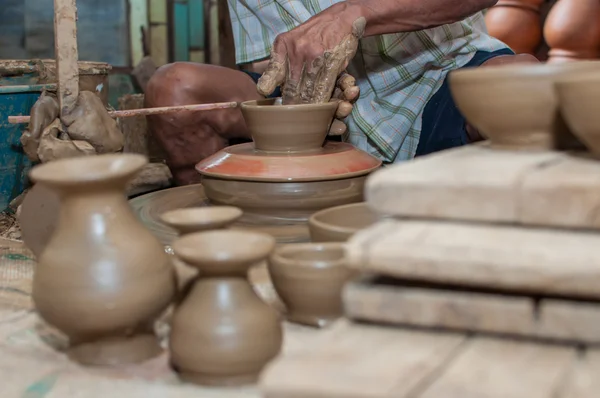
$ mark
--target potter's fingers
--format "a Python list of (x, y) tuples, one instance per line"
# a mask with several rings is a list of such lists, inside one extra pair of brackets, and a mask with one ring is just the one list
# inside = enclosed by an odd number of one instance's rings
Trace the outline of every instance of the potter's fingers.
[(353, 106), (351, 103), (345, 101), (341, 101), (343, 102), (340, 102), (336, 111), (336, 113), (335, 117), (338, 119), (343, 119), (345, 118), (352, 112)]
[(287, 71), (286, 69), (287, 65), (285, 52), (280, 53), (276, 52), (274, 48), (268, 65), (264, 73), (259, 79), (257, 83), (257, 91), (262, 95), (266, 97), (273, 93), (277, 87), (281, 85), (286, 77)]
[(351, 103), (354, 103), (359, 98), (360, 92), (360, 88), (356, 86), (347, 89), (343, 92), (343, 96), (341, 99), (345, 100)]
[(356, 79), (352, 76), (349, 74), (345, 72), (343, 72), (340, 76), (337, 81), (337, 87), (344, 91), (351, 87), (357, 86), (356, 85)]
[(326, 52), (324, 55), (324, 64), (315, 82), (315, 86), (312, 100), (311, 103), (325, 103), (331, 98), (337, 82), (337, 78), (338, 74), (337, 70), (339, 66), (337, 61), (333, 52)]
[(288, 75), (282, 88), (282, 104), (289, 105), (297, 104), (301, 103), (301, 83), (302, 75), (304, 75), (304, 70), (299, 78), (292, 78), (290, 74), (289, 63), (288, 65)]
[(323, 56), (319, 56), (312, 61), (310, 65), (306, 69), (304, 73), (300, 84), (301, 98), (301, 103), (310, 103), (313, 97), (315, 85), (315, 81), (316, 81), (321, 70), (324, 64), (324, 60)]
[(329, 135), (336, 136), (342, 135), (346, 132), (347, 128), (346, 124), (340, 120), (336, 119), (335, 118), (329, 130)]

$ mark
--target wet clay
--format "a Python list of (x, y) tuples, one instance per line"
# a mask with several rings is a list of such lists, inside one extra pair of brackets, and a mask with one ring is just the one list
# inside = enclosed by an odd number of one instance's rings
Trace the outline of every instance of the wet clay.
[(572, 149), (581, 146), (566, 125), (559, 111), (559, 102), (555, 88), (555, 83), (566, 76), (598, 69), (600, 62), (594, 61), (581, 61), (558, 64), (529, 64), (492, 66), (477, 68), (468, 68), (454, 71), (449, 74), (449, 81), (452, 94), (458, 108), (470, 124), (478, 130), (481, 135), (490, 140), (490, 146), (497, 149), (530, 150)]
[(311, 104), (291, 106), (285, 106), (277, 103), (277, 99), (268, 99), (264, 100), (243, 102), (241, 106), (242, 113), (255, 145), (255, 149), (263, 151), (281, 151), (285, 152), (292, 151), (297, 152), (317, 149), (322, 146), (328, 133), (328, 130), (336, 111), (338, 102), (331, 102), (323, 104)]
[(342, 243), (323, 243), (321, 244), (308, 244), (288, 245), (277, 248), (269, 258), (268, 268), (275, 290), (288, 309), (287, 319), (293, 322), (318, 327), (326, 327), (343, 315), (342, 294), (343, 285), (356, 273), (346, 267), (344, 248)]
[(59, 160), (35, 167), (30, 173), (30, 178), (57, 193), (61, 205), (57, 228), (39, 257), (34, 277), (32, 296), (38, 312), (43, 319), (67, 335), (70, 341), (68, 356), (84, 365), (113, 365), (143, 361), (160, 353), (160, 348), (152, 330), (152, 324), (171, 302), (176, 290), (174, 272), (162, 245), (138, 221), (128, 205), (124, 190), (128, 182), (148, 162), (144, 156), (117, 154)]
[(174, 254), (182, 261), (199, 269), (202, 277), (197, 279), (183, 302), (176, 308), (173, 318), (170, 338), (171, 362), (183, 381), (205, 385), (228, 386), (247, 384), (256, 382), (261, 371), (280, 351), (282, 343), (282, 327), (278, 314), (256, 295), (247, 278), (247, 273), (251, 266), (266, 258), (273, 251), (275, 240), (269, 235), (247, 231), (219, 230), (190, 234), (178, 239), (173, 245)]
[(366, 202), (352, 204), (333, 207), (314, 213), (309, 220), (309, 229), (312, 242), (345, 242), (353, 235), (360, 230), (369, 227), (384, 217), (376, 213), (368, 207)]

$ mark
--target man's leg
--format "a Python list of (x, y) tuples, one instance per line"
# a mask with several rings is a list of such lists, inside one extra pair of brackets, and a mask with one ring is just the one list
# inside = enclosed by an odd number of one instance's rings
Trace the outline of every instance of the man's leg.
[[(483, 139), (476, 129), (469, 125), (456, 106), (452, 97), (447, 79), (425, 107), (423, 114), (421, 135), (415, 156), (420, 156), (478, 141)], [(466, 67), (479, 67), (540, 62), (536, 58), (529, 54), (515, 55), (509, 49), (492, 53), (484, 52), (478, 52)]]
[[(227, 146), (231, 138), (250, 138), (239, 108), (231, 109), (194, 112), (186, 112), (149, 116), (148, 121), (149, 128), (166, 152), (168, 164), (178, 185), (182, 185), (199, 182), (199, 175), (194, 168), (195, 164)], [(243, 72), (218, 66), (189, 63), (176, 63), (160, 67), (149, 81), (145, 95), (145, 107), (157, 107), (220, 102), (254, 100), (264, 98), (257, 93), (255, 81), (247, 74)]]

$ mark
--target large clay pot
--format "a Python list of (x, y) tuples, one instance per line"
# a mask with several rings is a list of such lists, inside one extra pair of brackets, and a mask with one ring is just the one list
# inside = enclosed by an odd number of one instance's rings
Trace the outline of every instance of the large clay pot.
[(174, 272), (162, 245), (138, 221), (129, 206), (124, 192), (127, 182), (148, 162), (144, 156), (115, 154), (60, 160), (37, 166), (30, 173), (31, 179), (59, 193), (61, 205), (57, 228), (40, 256), (33, 283), (33, 300), (41, 317), (67, 335), (70, 340), (69, 357), (87, 365), (111, 365), (143, 361), (162, 352), (152, 329), (153, 322), (171, 302), (176, 289)]
[(282, 343), (282, 328), (278, 314), (257, 296), (247, 278), (249, 268), (267, 257), (274, 248), (275, 240), (270, 235), (242, 230), (217, 230), (186, 235), (174, 242), (173, 249), (176, 256), (188, 265), (197, 267), (202, 275), (195, 283), (181, 305), (176, 309), (173, 319), (170, 338), (171, 360), (182, 380), (203, 385), (238, 385), (256, 382), (263, 367), (279, 353)]

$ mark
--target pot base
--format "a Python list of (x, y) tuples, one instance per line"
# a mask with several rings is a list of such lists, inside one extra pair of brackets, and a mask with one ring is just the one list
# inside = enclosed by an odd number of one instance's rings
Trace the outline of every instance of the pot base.
[(205, 373), (185, 372), (179, 373), (179, 378), (183, 381), (189, 383), (206, 386), (221, 387), (233, 387), (256, 384), (259, 378), (259, 372), (229, 376), (219, 376)]
[(337, 320), (342, 317), (342, 313), (338, 316), (326, 317), (322, 317), (314, 315), (309, 314), (293, 313), (289, 313), (285, 316), (289, 322), (297, 323), (302, 325), (311, 326), (319, 328), (325, 328), (331, 325)]
[(125, 364), (130, 364), (143, 362), (159, 355), (163, 351), (159, 344), (155, 335), (151, 334), (141, 334), (128, 337), (115, 337), (89, 342), (74, 345), (68, 349), (67, 354), (69, 358), (84, 365), (95, 366), (111, 366)]

